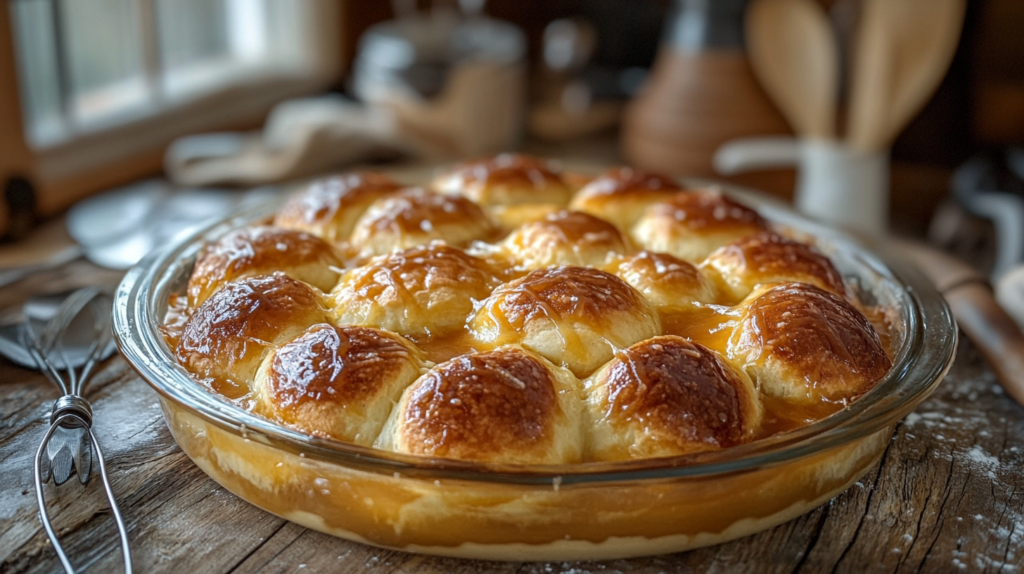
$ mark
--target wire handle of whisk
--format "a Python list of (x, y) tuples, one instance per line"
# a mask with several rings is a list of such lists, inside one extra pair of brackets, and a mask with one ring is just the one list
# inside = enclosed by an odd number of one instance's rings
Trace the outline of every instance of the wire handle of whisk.
[[(75, 412), (69, 410), (55, 416), (36, 453), (34, 468), (34, 481), (40, 521), (66, 573), (71, 574), (75, 572), (53, 528), (46, 506), (41, 468), (47, 445), (58, 427), (63, 425), (84, 427), (90, 439), (92, 448), (95, 449), (95, 459), (98, 465), (105, 494), (118, 530), (125, 572), (129, 573), (133, 571), (129, 544), (126, 527), (116, 502), (105, 466), (105, 459), (98, 441), (91, 427), (91, 418), (85, 419)], [(81, 399), (87, 406), (87, 402)]]

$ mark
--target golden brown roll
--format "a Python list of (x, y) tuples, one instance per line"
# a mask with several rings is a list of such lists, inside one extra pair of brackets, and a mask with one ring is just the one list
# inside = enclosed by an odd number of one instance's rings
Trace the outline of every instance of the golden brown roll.
[(844, 404), (872, 388), (890, 370), (891, 362), (880, 341), (878, 334), (864, 315), (843, 298), (814, 286), (802, 283), (784, 283), (759, 287), (741, 303), (742, 317), (728, 344), (728, 358), (740, 366), (759, 383), (760, 388), (765, 394), (804, 404), (822, 401)]
[(628, 167), (615, 169), (589, 182), (574, 197), (570, 205), (572, 209), (589, 213), (613, 223), (625, 230), (630, 230), (647, 208), (655, 203), (667, 201), (683, 190), (676, 181), (666, 176), (637, 170)]
[(503, 242), (504, 247), (517, 263), (524, 268), (533, 269), (557, 265), (600, 266), (615, 256), (627, 252), (626, 243), (622, 235), (614, 225), (591, 215), (579, 212), (562, 210), (546, 217), (542, 220), (526, 224), (509, 235)]
[(187, 289), (190, 307), (195, 308), (228, 282), (252, 276), (270, 274), (278, 271), (325, 291), (331, 290), (338, 280), (338, 270), (343, 264), (336, 250), (329, 244), (318, 237), (308, 233), (268, 226), (255, 226), (242, 228), (231, 232), (205, 247), (197, 259)]
[(409, 342), (400, 336), (367, 327), (347, 326), (336, 327), (324, 322), (310, 327), (299, 337), (283, 345), (266, 358), (256, 376), (254, 387), (256, 401), (254, 411), (268, 418), (310, 434), (372, 447), (392, 409), (406, 387), (422, 374), (425, 368), (420, 352)]
[(660, 310), (673, 311), (692, 307), (696, 304), (716, 302), (717, 291), (713, 283), (694, 265), (668, 254), (643, 251), (623, 261), (617, 266), (616, 274), (642, 294), (653, 305)]
[(333, 242), (347, 241), (358, 219), (372, 203), (405, 187), (388, 176), (378, 173), (366, 172), (362, 173), (348, 173), (326, 177), (312, 182), (304, 189), (293, 195), (278, 212), (274, 222), (276, 226), (308, 232)]
[(376, 443), (379, 448), (403, 453), (471, 461), (519, 464), (560, 464), (580, 462), (583, 449), (582, 425), (580, 419), (579, 383), (572, 374), (521, 348), (512, 346), (482, 353), (464, 355), (437, 366), (415, 382), (406, 390)]
[(311, 287), (282, 273), (247, 278), (227, 284), (199, 306), (186, 322), (175, 351), (177, 360), (200, 379), (216, 386), (225, 394), (236, 398), (246, 393), (264, 356), (278, 346), (298, 336), (311, 325), (327, 321), (328, 315), (321, 301), (321, 295)]
[(352, 234), (351, 243), (364, 255), (379, 255), (419, 245), (423, 245), (435, 240), (442, 240), (451, 245), (464, 246), (475, 240), (488, 238), (494, 231), (494, 227), (480, 207), (464, 197), (438, 194), (416, 188), (404, 191), (374, 203), (358, 221)]
[(716, 353), (703, 346), (676, 336), (660, 336), (640, 342), (616, 354), (615, 358), (584, 381), (585, 404), (590, 421), (589, 458), (603, 461), (672, 456), (736, 446), (752, 439), (759, 426), (762, 411), (758, 395), (750, 379), (730, 366)]
[(516, 154), (501, 154), (490, 159), (463, 164), (435, 179), (433, 188), (442, 193), (462, 195), (481, 205), (509, 205), (525, 203), (546, 203), (566, 205), (572, 196), (572, 190), (544, 161), (528, 156)]
[(504, 232), (509, 232), (529, 223), (542, 220), (546, 217), (562, 210), (561, 206), (555, 204), (541, 203), (523, 203), (525, 204), (489, 206), (486, 210), (492, 221)]
[(671, 200), (650, 206), (632, 229), (632, 237), (647, 250), (669, 253), (679, 258), (698, 263), (714, 250), (739, 238), (759, 232), (767, 228), (766, 222), (754, 211), (714, 191), (699, 191), (675, 194)]
[(472, 336), (481, 343), (497, 345), (518, 343), (571, 370), (578, 376), (585, 376), (610, 359), (614, 351), (655, 335), (660, 331), (660, 320), (657, 313), (638, 292), (616, 276), (597, 269), (567, 266), (536, 270), (521, 278), (501, 286), (480, 305), (469, 324)]
[(847, 296), (846, 287), (842, 278), (829, 259), (810, 246), (772, 232), (765, 232), (743, 238), (716, 250), (703, 262), (702, 269), (716, 280), (734, 301), (738, 301), (750, 293), (759, 284), (790, 282), (808, 283), (841, 296)]
[(483, 260), (441, 243), (435, 243), (373, 258), (366, 265), (347, 271), (331, 295), (337, 324), (351, 324), (377, 327), (409, 335), (437, 335), (462, 328), (468, 315), (473, 312), (475, 302), (485, 299), (500, 282), (493, 267)]

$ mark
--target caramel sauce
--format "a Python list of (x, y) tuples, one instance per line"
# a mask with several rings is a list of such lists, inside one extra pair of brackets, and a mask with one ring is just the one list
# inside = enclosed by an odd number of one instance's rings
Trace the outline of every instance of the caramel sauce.
[(164, 337), (165, 342), (172, 352), (176, 349), (186, 322), (191, 314), (188, 305), (188, 297), (184, 294), (171, 294), (168, 300), (168, 308), (163, 321), (159, 328)]
[(467, 331), (462, 330), (440, 335), (430, 336), (422, 336), (408, 335), (407, 338), (417, 345), (427, 360), (435, 364), (439, 364), (464, 354), (482, 351), (486, 349), (472, 338)]
[(733, 329), (739, 322), (739, 313), (730, 307), (715, 305), (705, 305), (688, 310), (670, 313), (661, 313), (663, 335), (677, 335), (709, 348), (725, 356), (728, 341)]

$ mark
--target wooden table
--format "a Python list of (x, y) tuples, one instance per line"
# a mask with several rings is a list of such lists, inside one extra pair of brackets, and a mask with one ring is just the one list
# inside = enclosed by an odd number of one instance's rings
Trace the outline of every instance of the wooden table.
[[(1024, 409), (1005, 396), (990, 370), (967, 340), (962, 342), (954, 368), (935, 394), (899, 425), (883, 458), (854, 487), (813, 512), (771, 530), (727, 544), (669, 556), (590, 563), (502, 563), (441, 559), (384, 550), (336, 539), (287, 522), (243, 502), (204, 475), (177, 447), (164, 425), (156, 394), (117, 357), (107, 362), (94, 380), (90, 396), (96, 412), (95, 428), (107, 454), (114, 488), (128, 525), (137, 572), (456, 572), (659, 572), (663, 571), (870, 572), (1020, 572), (1024, 563)], [(30, 468), (55, 391), (40, 374), (0, 362), (0, 572), (59, 572), (60, 566), (37, 519)], [(105, 505), (98, 479), (83, 488), (73, 479), (58, 489), (47, 486), (55, 521), (74, 564), (94, 572), (119, 572), (121, 565), (114, 526)], [(118, 277), (78, 264), (0, 292), (0, 307), (10, 305), (43, 286), (55, 292), (85, 277), (114, 283)]]

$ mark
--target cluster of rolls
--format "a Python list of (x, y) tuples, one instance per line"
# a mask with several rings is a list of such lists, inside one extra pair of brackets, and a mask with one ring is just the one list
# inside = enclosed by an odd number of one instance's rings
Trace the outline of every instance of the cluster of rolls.
[(778, 233), (753, 210), (713, 190), (684, 190), (672, 179), (628, 169), (614, 170), (576, 189), (545, 162), (523, 156), (503, 155), (454, 168), (425, 188), (407, 187), (381, 174), (344, 174), (314, 182), (291, 198), (268, 224), (238, 229), (206, 247), (197, 260), (187, 291), (188, 317), (175, 341), (176, 358), (197, 378), (270, 419), (311, 434), (402, 453), (473, 461), (521, 464), (557, 464), (682, 455), (740, 445), (760, 436), (766, 396), (795, 407), (847, 403), (870, 389), (891, 367), (886, 348), (828, 258), (812, 247)]

